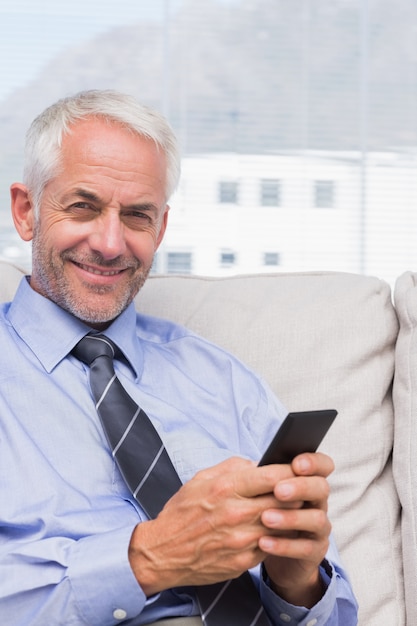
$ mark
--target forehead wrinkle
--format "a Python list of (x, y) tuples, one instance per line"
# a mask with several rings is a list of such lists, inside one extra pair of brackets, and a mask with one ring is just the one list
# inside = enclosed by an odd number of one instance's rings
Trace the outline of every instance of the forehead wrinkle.
[(78, 198), (88, 201), (96, 203), (102, 203), (102, 200), (96, 193), (83, 188), (76, 188), (70, 190), (62, 195), (61, 201), (64, 203), (68, 202), (73, 199)]
[[(165, 155), (149, 140), (127, 134), (124, 130), (117, 127), (103, 125), (103, 122), (96, 121), (88, 124), (79, 123), (75, 126), (71, 135), (66, 136), (62, 149), (64, 168), (70, 176), (58, 176), (61, 190), (58, 186), (57, 194), (70, 200), (75, 197), (89, 201), (98, 201), (101, 206), (113, 203), (119, 206), (130, 206), (150, 203), (159, 206), (161, 202), (166, 202), (166, 162)], [(80, 193), (80, 190), (93, 193), (96, 198)]]
[(96, 201), (96, 202), (100, 200), (99, 196), (95, 193), (82, 188), (76, 188), (74, 191), (69, 193), (68, 195), (75, 195), (87, 200)]
[[(153, 141), (127, 133), (129, 138), (139, 141), (140, 145), (135, 145), (135, 155), (129, 154), (127, 157), (125, 148), (116, 141), (110, 141), (104, 143), (95, 137), (88, 141), (74, 144), (74, 140), (62, 145), (62, 154), (67, 163), (81, 166), (87, 170), (96, 171), (104, 177), (115, 178), (127, 183), (134, 180), (139, 176), (149, 177), (149, 174), (142, 171), (143, 162), (147, 158), (149, 151), (161, 158), (166, 162), (165, 155), (161, 152)], [(166, 175), (166, 163), (165, 169), (159, 177), (152, 173), (151, 177), (156, 176), (162, 183)]]

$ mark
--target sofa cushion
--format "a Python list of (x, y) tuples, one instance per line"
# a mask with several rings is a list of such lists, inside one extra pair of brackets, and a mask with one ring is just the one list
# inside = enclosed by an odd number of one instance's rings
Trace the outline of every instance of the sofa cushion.
[(0, 259), (0, 301), (3, 302), (8, 301), (12, 299), (22, 276), (24, 275), (24, 271), (17, 266), (14, 265), (9, 262)]
[(261, 374), (290, 410), (335, 408), (340, 412), (321, 447), (335, 459), (336, 469), (331, 478), (330, 514), (337, 542), (360, 604), (360, 622), (363, 626), (404, 625), (404, 613), (399, 504), (392, 477), (391, 456), (393, 437), (393, 413), (391, 391), (394, 362), (394, 344), (398, 327), (388, 285), (376, 278), (337, 273), (296, 273), (240, 276), (224, 278), (206, 278), (191, 276), (155, 276), (149, 280), (137, 298), (137, 307), (144, 312), (172, 319), (189, 327), (231, 351)]
[(397, 279), (395, 290), (395, 302), (400, 324), (400, 329), (397, 342), (395, 366), (396, 370), (393, 394), (396, 418), (395, 426), (394, 475), (403, 508), (402, 527), (404, 551), (403, 552), (404, 568), (406, 584), (405, 589), (407, 601), (407, 616), (409, 624), (417, 624), (417, 459), (417, 273), (407, 272)]

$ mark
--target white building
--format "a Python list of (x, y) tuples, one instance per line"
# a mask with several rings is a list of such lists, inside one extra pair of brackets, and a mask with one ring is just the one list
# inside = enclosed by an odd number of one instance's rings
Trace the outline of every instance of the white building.
[(157, 272), (181, 272), (211, 275), (276, 271), (312, 271), (321, 269), (376, 274), (390, 281), (407, 269), (417, 268), (417, 154), (378, 153), (369, 155), (365, 163), (357, 153), (318, 153), (311, 152), (274, 155), (247, 155), (225, 154), (196, 155), (184, 158), (180, 187), (172, 200), (168, 231), (154, 265)]
[[(239, 273), (326, 270), (375, 274), (392, 283), (399, 274), (408, 269), (417, 270), (417, 151), (406, 153), (370, 153), (365, 161), (357, 152), (292, 152), (275, 155), (208, 154), (187, 156), (183, 160), (180, 187), (172, 199), (167, 233), (155, 260), (154, 271), (188, 273), (219, 276)], [(0, 256), (25, 266), (29, 263), (30, 248), (10, 228), (0, 234)]]

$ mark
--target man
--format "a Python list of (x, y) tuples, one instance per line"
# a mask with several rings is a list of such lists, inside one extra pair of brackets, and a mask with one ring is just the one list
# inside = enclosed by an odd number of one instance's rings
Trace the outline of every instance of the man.
[[(0, 614), (6, 624), (23, 626), (135, 624), (166, 623), (190, 625), (200, 623), (199, 591), (209, 584), (235, 579), (250, 569), (271, 624), (321, 624), (347, 626), (356, 624), (356, 603), (332, 542), (327, 514), (328, 476), (334, 468), (330, 458), (322, 454), (301, 455), (290, 465), (256, 465), (285, 411), (261, 381), (228, 353), (174, 324), (136, 314), (132, 300), (145, 281), (167, 225), (168, 201), (179, 177), (179, 159), (174, 138), (164, 119), (129, 97), (113, 92), (91, 91), (59, 101), (33, 121), (27, 140), (24, 182), (11, 185), (12, 213), (19, 236), (33, 244), (32, 275), (22, 280), (13, 302), (2, 306), (0, 318), (0, 391), (2, 503), (0, 511)], [(72, 351), (86, 334), (100, 332), (124, 354), (114, 362), (117, 375), (127, 391), (153, 422), (183, 483), (154, 519), (150, 519), (127, 486), (108, 444), (89, 389), (89, 369)]]

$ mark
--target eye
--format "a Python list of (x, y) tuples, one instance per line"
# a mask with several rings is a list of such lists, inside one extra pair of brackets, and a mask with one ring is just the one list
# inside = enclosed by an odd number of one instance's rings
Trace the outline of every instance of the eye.
[(73, 215), (76, 219), (89, 220), (94, 218), (97, 214), (98, 210), (95, 206), (88, 202), (84, 201), (79, 201), (74, 203), (73, 203), (67, 208), (67, 212)]
[(153, 219), (152, 215), (146, 212), (140, 210), (133, 209), (123, 212), (123, 221), (127, 227), (133, 230), (138, 230), (146, 227), (153, 224)]

